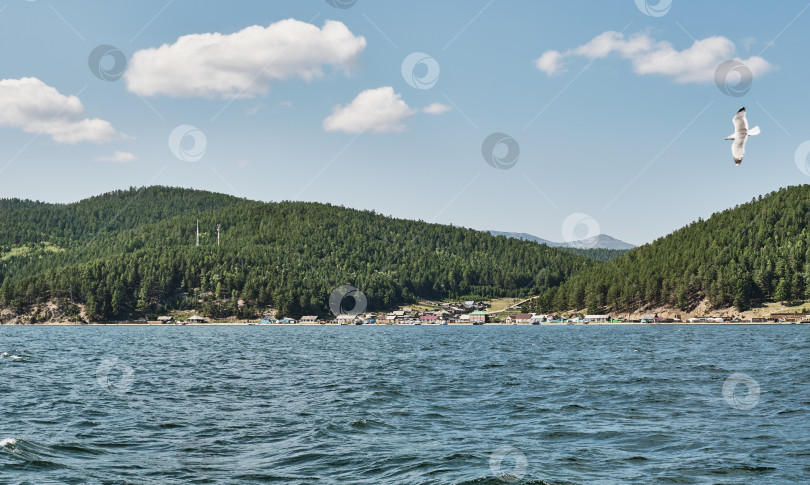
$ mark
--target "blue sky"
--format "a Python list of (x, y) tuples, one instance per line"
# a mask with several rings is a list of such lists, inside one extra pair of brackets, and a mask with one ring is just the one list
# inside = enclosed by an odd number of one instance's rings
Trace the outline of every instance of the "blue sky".
[[(197, 188), (268, 201), (297, 200), (326, 202), (406, 218), (485, 229), (526, 232), (555, 241), (602, 232), (635, 244), (649, 242), (695, 220), (783, 186), (807, 183), (803, 142), (810, 140), (810, 121), (803, 115), (810, 69), (806, 53), (810, 15), (805, 2), (751, 3), (745, 8), (728, 8), (727, 2), (663, 2), (661, 11), (645, 10), (644, 2), (546, 2), (494, 0), (380, 2), (363, 0), (339, 9), (322, 0), (257, 2), (174, 1), (98, 2), (0, 0), (0, 195), (65, 203), (119, 188), (156, 184)], [(746, 106), (750, 124), (760, 126), (763, 134), (749, 140), (744, 162), (736, 168), (730, 155), (731, 118), (741, 105)], [(519, 158), (506, 169), (488, 164), (481, 151), (485, 138), (501, 132), (518, 142)], [(98, 45), (110, 45), (127, 59), (126, 71), (117, 72), (113, 56), (102, 56), (100, 68), (116, 81), (99, 80), (90, 69), (89, 56)], [(170, 149), (170, 134), (181, 125), (196, 127), (205, 139), (204, 150), (181, 127), (179, 148)], [(403, 61), (415, 52), (427, 55), (429, 64), (417, 64), (410, 85), (402, 73)], [(719, 86), (714, 79), (719, 64), (736, 58), (740, 63)], [(506, 144), (498, 144), (495, 156), (509, 156)]]

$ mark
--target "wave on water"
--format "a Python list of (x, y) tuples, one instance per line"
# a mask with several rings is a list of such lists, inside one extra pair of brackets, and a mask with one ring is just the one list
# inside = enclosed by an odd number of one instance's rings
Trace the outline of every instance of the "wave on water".
[[(429, 483), (474, 485), (655, 482), (690, 483), (719, 482), (808, 483), (807, 425), (810, 388), (806, 384), (810, 359), (810, 339), (802, 327), (761, 328), (742, 339), (740, 327), (703, 327), (691, 329), (693, 342), (683, 343), (685, 334), (653, 327), (554, 327), (486, 328), (488, 336), (471, 344), (470, 329), (392, 328), (380, 338), (373, 327), (228, 329), (197, 327), (182, 335), (153, 328), (24, 328), (9, 337), (0, 326), (0, 406), (4, 411), (0, 448), (0, 483), (256, 483), (264, 481), (302, 485), (320, 481), (376, 485), (382, 483)], [(98, 362), (108, 354), (136, 367), (130, 395), (120, 397), (98, 382)], [(761, 398), (748, 413), (724, 395), (724, 382), (735, 372), (746, 373), (761, 386)], [(785, 350), (785, 338), (801, 337), (801, 348)], [(751, 391), (741, 384), (734, 395), (742, 399)], [(120, 381), (122, 373), (108, 376), (112, 384)], [(522, 351), (505, 353), (510, 345)], [(381, 348), (391, 357), (380, 359)]]
[(17, 441), (15, 438), (9, 438), (1, 440), (0, 441), (0, 448), (2, 448), (11, 447), (15, 445)]
[(30, 356), (24, 354), (20, 355), (11, 354), (8, 352), (2, 352), (4, 353), (0, 354), (0, 359), (5, 358), (7, 358), (13, 360), (25, 360), (30, 359)]

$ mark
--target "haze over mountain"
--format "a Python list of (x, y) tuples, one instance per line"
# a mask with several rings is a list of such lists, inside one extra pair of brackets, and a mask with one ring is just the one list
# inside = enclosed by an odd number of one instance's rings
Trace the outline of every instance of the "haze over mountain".
[(496, 236), (500, 235), (511, 238), (532, 241), (552, 247), (561, 247), (585, 249), (591, 248), (621, 250), (627, 250), (635, 248), (636, 246), (617, 239), (605, 234), (601, 234), (588, 238), (576, 241), (566, 242), (553, 242), (527, 233), (492, 231), (491, 229), (490, 233)]

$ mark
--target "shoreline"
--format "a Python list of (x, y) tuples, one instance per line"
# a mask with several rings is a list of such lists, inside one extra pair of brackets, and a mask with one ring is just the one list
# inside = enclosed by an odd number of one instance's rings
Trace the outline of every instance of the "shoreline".
[(315, 323), (277, 324), (270, 324), (235, 322), (198, 323), (178, 324), (154, 324), (129, 322), (117, 323), (75, 323), (61, 322), (59, 323), (47, 323), (27, 324), (19, 323), (0, 324), (0, 327), (7, 326), (88, 326), (111, 327), (123, 326), (130, 327), (168, 327), (211, 326), (220, 327), (239, 326), (282, 327), (338, 327), (342, 326), (353, 327), (369, 326), (390, 327), (414, 327), (418, 326), (425, 327), (462, 326), (520, 326), (524, 327), (563, 326), (736, 326), (753, 325), (757, 326), (768, 325), (806, 325), (810, 323), (792, 322), (727, 322), (721, 323), (709, 322), (646, 323), (635, 322), (613, 323), (543, 323), (538, 325), (526, 324), (490, 323), (482, 325), (474, 325), (470, 323), (453, 323), (445, 325), (431, 324), (364, 324), (360, 325), (328, 323), (322, 324)]

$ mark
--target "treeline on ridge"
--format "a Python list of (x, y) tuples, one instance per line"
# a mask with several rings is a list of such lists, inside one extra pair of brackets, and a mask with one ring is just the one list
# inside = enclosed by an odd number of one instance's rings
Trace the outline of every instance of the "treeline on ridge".
[(646, 307), (666, 305), (689, 311), (706, 299), (710, 308), (736, 307), (740, 312), (765, 301), (796, 301), (810, 299), (810, 185), (781, 189), (746, 203), (713, 215), (708, 220), (699, 220), (667, 236), (635, 249), (620, 257), (581, 272), (558, 287), (546, 289), (539, 298), (524, 307), (526, 311), (547, 312), (585, 309), (592, 314), (606, 311), (633, 312)]
[[(370, 311), (384, 310), (422, 298), (484, 298), (531, 295), (555, 287), (575, 273), (596, 264), (588, 258), (524, 241), (512, 240), (469, 229), (390, 218), (368, 211), (360, 211), (324, 204), (296, 202), (264, 203), (190, 189), (154, 187), (115, 192), (66, 205), (14, 200), (0, 200), (0, 306), (19, 312), (32, 307), (43, 307), (41, 319), (48, 319), (45, 304), (56, 302), (59, 311), (76, 319), (80, 302), (91, 321), (148, 318), (173, 309), (192, 310), (213, 318), (255, 317), (271, 306), (286, 316), (329, 315), (328, 296), (336, 287), (347, 284), (359, 288), (367, 297)], [(201, 246), (195, 245), (197, 219), (201, 229)], [(216, 241), (216, 224), (221, 224), (221, 246)]]

